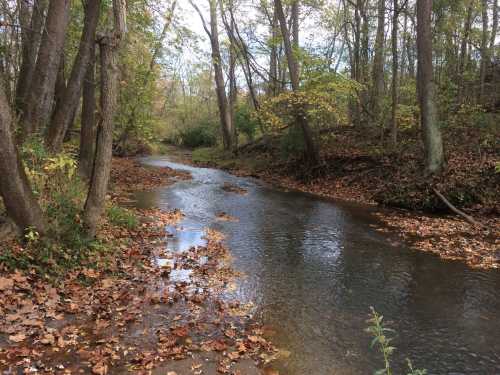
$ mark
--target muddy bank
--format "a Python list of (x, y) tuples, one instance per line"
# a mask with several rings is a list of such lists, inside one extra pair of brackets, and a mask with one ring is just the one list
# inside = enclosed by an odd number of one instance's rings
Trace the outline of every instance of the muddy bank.
[[(173, 207), (169, 210), (149, 209), (132, 209), (139, 222), (134, 228), (115, 226), (108, 222), (104, 223), (99, 235), (106, 249), (96, 253), (96, 257), (90, 262), (70, 271), (61, 280), (47, 280), (31, 270), (0, 273), (0, 371), (58, 373), (90, 373), (99, 374), (133, 372), (213, 374), (217, 373), (238, 374), (256, 374), (260, 372), (257, 366), (271, 361), (276, 352), (272, 345), (262, 337), (262, 329), (252, 316), (247, 307), (235, 300), (227, 301), (222, 296), (237, 275), (232, 268), (228, 252), (219, 233), (208, 231), (203, 235), (203, 242), (178, 252), (167, 251), (169, 242), (175, 239), (164, 228), (173, 228), (182, 221), (183, 214)], [(129, 159), (115, 159), (112, 176), (113, 190), (111, 194), (113, 201), (129, 202), (132, 190), (149, 189), (174, 183), (177, 179), (187, 179), (190, 175), (167, 168), (146, 168)], [(11, 243), (19, 251), (23, 251), (22, 245)]]

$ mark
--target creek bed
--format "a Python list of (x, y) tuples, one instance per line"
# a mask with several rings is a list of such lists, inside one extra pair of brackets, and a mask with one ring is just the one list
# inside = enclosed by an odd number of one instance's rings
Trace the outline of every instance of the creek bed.
[(382, 366), (380, 355), (370, 348), (371, 339), (365, 331), (370, 305), (382, 314), (396, 332), (394, 343), (397, 348), (393, 358), (395, 373), (403, 375), (407, 357), (412, 359), (415, 367), (427, 369), (429, 374), (500, 374), (500, 272), (473, 270), (458, 262), (445, 262), (432, 255), (420, 253), (394, 243), (385, 235), (373, 229), (375, 222), (372, 213), (375, 208), (323, 199), (308, 194), (284, 191), (266, 185), (252, 179), (237, 177), (216, 169), (201, 168), (175, 163), (164, 157), (149, 157), (140, 160), (147, 165), (186, 170), (192, 174), (192, 179), (150, 192), (137, 193), (135, 197), (138, 207), (156, 206), (167, 209), (179, 208), (187, 217), (180, 223), (172, 251), (199, 244), (204, 228), (213, 228), (225, 234), (234, 259), (234, 267), (244, 274), (227, 297), (255, 303), (255, 312), (267, 327), (266, 331), (272, 341), (287, 352), (275, 365), (284, 375), (369, 374)]

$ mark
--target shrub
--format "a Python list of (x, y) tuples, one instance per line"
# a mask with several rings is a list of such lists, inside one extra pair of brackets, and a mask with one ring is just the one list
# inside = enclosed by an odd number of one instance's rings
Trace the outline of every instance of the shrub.
[(189, 148), (210, 147), (215, 145), (217, 140), (215, 132), (216, 125), (212, 123), (207, 121), (208, 122), (203, 122), (195, 126), (191, 127), (181, 130), (180, 135), (181, 145)]
[(259, 122), (257, 118), (254, 114), (252, 110), (247, 103), (242, 103), (236, 108), (235, 119), (235, 125), (238, 133), (244, 134), (248, 141), (252, 141), (255, 137), (257, 130), (259, 126)]

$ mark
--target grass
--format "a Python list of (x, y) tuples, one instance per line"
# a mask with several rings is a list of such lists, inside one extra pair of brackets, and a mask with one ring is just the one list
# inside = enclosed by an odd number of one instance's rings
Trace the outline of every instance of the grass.
[(117, 206), (112, 206), (107, 209), (107, 216), (111, 224), (121, 227), (133, 230), (138, 227), (139, 222), (135, 214), (131, 211), (121, 207)]

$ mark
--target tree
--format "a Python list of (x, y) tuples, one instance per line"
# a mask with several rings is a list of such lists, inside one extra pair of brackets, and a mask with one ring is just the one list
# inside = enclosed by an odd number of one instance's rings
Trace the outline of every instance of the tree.
[(480, 74), (480, 91), (479, 95), (480, 99), (483, 99), (485, 94), (486, 72), (489, 62), (490, 56), (489, 58), (488, 33), (488, 28), (489, 24), (488, 15), (488, 0), (482, 0), (481, 4), (482, 18), (482, 26), (481, 45), (480, 47), (481, 51)]
[(41, 210), (34, 196), (27, 178), (22, 162), (19, 157), (12, 131), (12, 127), (13, 117), (5, 94), (3, 82), (0, 87), (0, 192), (8, 214), (20, 229), (25, 230), (31, 228), (42, 234), (46, 231), (46, 222)]
[(96, 89), (95, 75), (96, 45), (94, 43), (91, 49), (89, 63), (83, 84), (82, 103), (81, 124), (79, 158), (79, 173), (85, 180), (89, 180), (91, 177), (93, 166), (95, 152), (96, 132), (96, 118), (95, 114), (96, 108), (96, 97), (95, 93)]
[(381, 123), (383, 118), (382, 109), (382, 101), (385, 87), (384, 82), (384, 42), (385, 36), (384, 32), (385, 28), (385, 0), (378, 0), (378, 7), (377, 5), (378, 12), (377, 21), (378, 19), (375, 45), (372, 78), (373, 82), (372, 91), (372, 112), (374, 116), (374, 121), (376, 125), (382, 125)]
[(55, 85), (63, 51), (66, 30), (69, 20), (70, 0), (50, 0), (49, 8), (47, 14), (44, 30), (33, 77), (28, 90), (21, 113), (22, 138), (25, 138), (30, 135), (39, 131), (42, 125), (46, 125), (51, 113), (51, 109), (54, 97)]
[[(276, 15), (279, 21), (282, 36), (290, 74), (292, 90), (297, 93), (300, 89), (300, 85), (299, 66), (296, 55), (296, 51), (293, 50), (290, 34), (285, 17), (281, 0), (275, 0), (275, 5)], [(296, 108), (296, 118), (297, 124), (301, 127), (304, 139), (305, 147), (305, 155), (308, 162), (312, 165), (319, 165), (319, 152), (314, 141), (312, 131), (310, 127), (304, 110), (300, 108)]]
[(124, 0), (113, 0), (113, 10), (114, 26), (113, 30), (99, 36), (98, 41), (100, 52), (100, 69), (101, 81), (100, 102), (101, 118), (98, 125), (95, 156), (91, 178), (89, 184), (89, 190), (84, 209), (84, 225), (89, 236), (95, 237), (99, 219), (104, 209), (111, 168), (112, 154), (114, 117), (117, 104), (118, 88), (118, 76), (117, 59), (126, 31), (126, 13)]
[(436, 174), (442, 170), (444, 163), (444, 156), (441, 132), (437, 120), (437, 113), (435, 99), (435, 85), (433, 79), (432, 40), (431, 17), (433, 0), (417, 0), (417, 44), (418, 66), (418, 93), (421, 115), (421, 125), (425, 151), (425, 169), (428, 174)]
[(70, 77), (61, 100), (57, 102), (52, 120), (47, 132), (46, 141), (47, 147), (53, 152), (58, 152), (62, 145), (66, 133), (72, 122), (74, 114), (79, 104), (82, 88), (83, 81), (88, 67), (91, 56), (91, 51), (95, 42), (95, 37), (101, 6), (101, 0), (88, 0), (85, 5), (85, 11), (84, 24), (79, 49), (73, 65)]
[(198, 14), (202, 22), (205, 31), (211, 42), (212, 56), (212, 62), (214, 70), (214, 75), (219, 113), (223, 138), (224, 149), (229, 150), (233, 150), (234, 145), (233, 132), (233, 125), (230, 108), (225, 88), (224, 76), (222, 66), (222, 59), (220, 51), (218, 26), (217, 21), (217, 0), (208, 0), (210, 11), (210, 30), (203, 15), (200, 10), (192, 0), (189, 0), (191, 4)]
[[(16, 95), (16, 109), (19, 113), (25, 107), (25, 100), (29, 86), (32, 80), (36, 65), (36, 60), (42, 34), (42, 29), (44, 22), (44, 15), (48, 4), (48, 0), (35, 0), (34, 4), (31, 11), (31, 21), (28, 27), (23, 31), (22, 46), (22, 60), (19, 72), (19, 78), (17, 82)], [(22, 1), (20, 3), (25, 7), (27, 7), (26, 2)]]
[(391, 42), (392, 50), (392, 72), (391, 95), (392, 102), (391, 111), (391, 142), (393, 147), (397, 147), (397, 133), (398, 129), (397, 118), (398, 96), (398, 73), (399, 69), (398, 52), (398, 30), (399, 14), (400, 12), (398, 0), (393, 0), (392, 34)]

